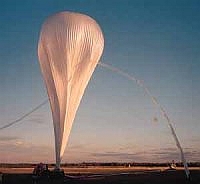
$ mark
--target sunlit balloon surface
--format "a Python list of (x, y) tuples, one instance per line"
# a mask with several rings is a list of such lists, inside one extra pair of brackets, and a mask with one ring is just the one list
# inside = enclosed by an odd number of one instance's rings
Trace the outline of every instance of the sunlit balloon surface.
[(85, 89), (98, 62), (103, 51), (104, 43), (103, 35), (101, 30), (97, 23), (93, 19), (88, 16), (81, 14), (69, 12), (62, 12), (49, 17), (42, 26), (38, 47), (38, 54), (41, 68), (48, 94), (52, 112), (54, 127), (55, 140), (56, 158), (56, 165), (59, 167), (62, 155), (63, 155), (68, 139), (76, 113)]

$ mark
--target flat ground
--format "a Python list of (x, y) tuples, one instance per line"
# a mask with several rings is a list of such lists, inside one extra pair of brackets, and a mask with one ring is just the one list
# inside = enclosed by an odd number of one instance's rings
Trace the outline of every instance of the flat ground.
[(192, 184), (200, 184), (200, 168), (190, 168), (191, 173), (191, 177), (190, 181), (186, 180), (185, 174), (183, 168), (179, 168), (178, 170), (174, 171), (167, 171), (166, 168), (156, 167), (151, 168), (143, 167), (133, 167), (129, 168), (115, 167), (90, 167), (88, 168), (64, 168), (65, 174), (66, 174), (65, 178), (56, 178), (50, 179), (46, 178), (42, 178), (36, 181), (32, 177), (32, 168), (0, 168), (0, 170), (3, 174), (3, 184), (30, 184), (32, 183), (45, 184), (49, 183), (54, 184), (70, 183), (71, 184), (133, 184)]

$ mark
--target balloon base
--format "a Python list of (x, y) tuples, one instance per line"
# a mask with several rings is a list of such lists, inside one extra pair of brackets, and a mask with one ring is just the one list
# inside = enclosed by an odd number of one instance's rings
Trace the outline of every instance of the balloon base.
[(64, 175), (64, 170), (62, 169), (57, 169), (57, 168), (53, 170), (50, 172), (50, 178), (55, 179), (60, 179), (64, 178), (65, 174)]

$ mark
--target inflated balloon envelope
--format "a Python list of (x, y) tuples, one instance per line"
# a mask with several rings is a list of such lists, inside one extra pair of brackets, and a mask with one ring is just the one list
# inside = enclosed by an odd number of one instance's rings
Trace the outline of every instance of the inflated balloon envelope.
[(76, 113), (85, 89), (98, 62), (102, 54), (104, 45), (104, 40), (102, 32), (95, 20), (86, 15), (70, 12), (60, 12), (48, 18), (44, 23), (41, 30), (38, 47), (38, 56), (41, 69), (46, 86), (52, 112), (54, 127), (56, 158), (56, 167), (59, 168), (60, 164), (68, 139)]

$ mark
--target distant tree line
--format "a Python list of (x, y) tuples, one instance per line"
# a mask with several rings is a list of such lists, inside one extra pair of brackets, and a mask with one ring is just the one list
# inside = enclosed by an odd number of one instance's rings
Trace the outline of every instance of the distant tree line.
[[(107, 162), (103, 163), (99, 162), (85, 162), (81, 163), (67, 163), (61, 164), (61, 167), (84, 167), (82, 168), (99, 166), (102, 167), (132, 167), (136, 166), (153, 167), (164, 167), (169, 166), (170, 163), (149, 163), (143, 162), (145, 163), (131, 162)], [(29, 163), (0, 163), (0, 167), (3, 168), (34, 168), (36, 165), (37, 164)], [(188, 165), (190, 167), (200, 167), (200, 162), (189, 162)], [(180, 162), (177, 162), (176, 165), (177, 167), (181, 167), (184, 165)], [(49, 167), (55, 167), (55, 164), (49, 163)]]

